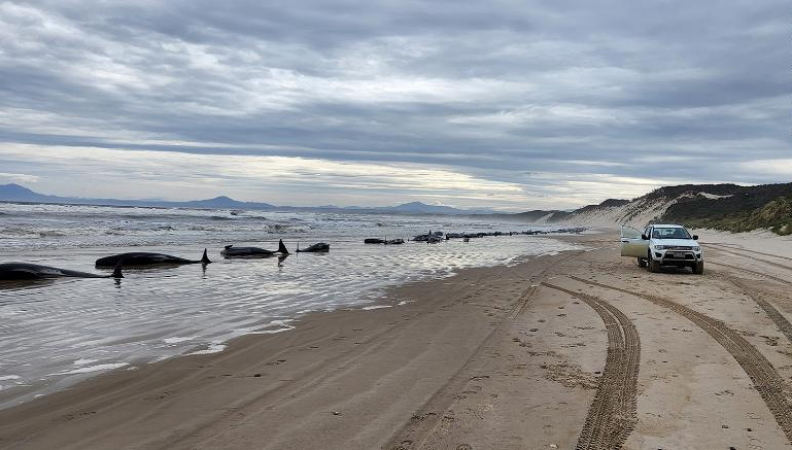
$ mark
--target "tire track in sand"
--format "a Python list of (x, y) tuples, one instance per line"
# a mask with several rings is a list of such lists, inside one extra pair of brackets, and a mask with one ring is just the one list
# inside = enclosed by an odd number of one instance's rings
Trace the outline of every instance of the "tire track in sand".
[(519, 299), (515, 304), (508, 317), (513, 320), (517, 318), (519, 315), (523, 314), (530, 300), (535, 294), (539, 285), (533, 284), (522, 293)]
[(647, 300), (657, 305), (671, 310), (690, 320), (714, 338), (740, 365), (752, 381), (755, 388), (762, 398), (786, 436), (788, 441), (792, 444), (792, 404), (787, 386), (772, 364), (754, 347), (744, 338), (735, 331), (727, 327), (722, 321), (715, 319), (672, 301), (661, 297), (628, 290), (573, 276), (568, 277), (572, 279), (587, 284), (624, 293)]
[[(717, 245), (716, 251), (718, 251), (735, 256), (745, 258), (754, 261), (780, 268), (790, 271), (792, 271), (792, 266), (786, 265), (762, 258), (759, 258), (752, 256), (747, 255), (746, 253), (756, 253), (766, 255), (770, 254), (749, 251), (741, 249), (740, 248), (741, 252), (737, 252), (723, 249), (723, 248)], [(771, 255), (774, 257), (784, 259), (788, 259), (780, 256)]]
[(746, 249), (744, 247), (740, 247), (729, 245), (722, 244), (718, 243), (710, 243), (706, 245), (708, 245), (719, 248), (717, 249), (727, 248), (731, 250), (738, 250), (744, 252), (776, 258), (785, 260), (792, 261), (792, 257), (790, 257), (769, 253)]
[(709, 261), (707, 264), (712, 265), (719, 266), (738, 271), (750, 274), (761, 278), (765, 278), (784, 284), (788, 285), (792, 285), (792, 282), (783, 278), (768, 274), (747, 269), (740, 267), (722, 263), (723, 262), (717, 262), (717, 263)]
[(742, 281), (731, 278), (728, 280), (741, 290), (755, 302), (768, 316), (785, 336), (790, 343), (792, 343), (792, 325), (775, 306), (763, 298), (758, 291), (748, 286)]
[(544, 286), (563, 292), (588, 304), (602, 318), (608, 333), (608, 345), (605, 368), (599, 381), (597, 392), (591, 405), (582, 431), (575, 450), (601, 450), (620, 449), (634, 428), (637, 421), (637, 381), (640, 363), (640, 340), (635, 326), (621, 311), (598, 297), (569, 290), (543, 281)]

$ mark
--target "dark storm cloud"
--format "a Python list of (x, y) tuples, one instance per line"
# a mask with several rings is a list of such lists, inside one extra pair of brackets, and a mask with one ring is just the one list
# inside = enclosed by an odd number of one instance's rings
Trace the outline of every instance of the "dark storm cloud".
[(286, 156), (382, 164), (418, 163), (523, 186), (527, 192), (549, 196), (523, 172), (589, 175), (677, 181), (736, 181), (748, 183), (782, 181), (789, 171), (767, 170), (778, 159), (790, 164), (788, 97), (788, 14), (783, 4), (747, 1), (571, 2), (350, 1), (334, 0), (294, 2), (240, 0), (225, 2), (185, 0), (128, 2), (36, 1), (0, 2), (0, 140), (10, 144), (141, 150), (219, 155)]

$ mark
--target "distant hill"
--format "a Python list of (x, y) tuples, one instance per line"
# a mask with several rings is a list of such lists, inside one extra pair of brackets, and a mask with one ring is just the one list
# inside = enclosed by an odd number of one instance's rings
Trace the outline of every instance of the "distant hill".
[(0, 185), (0, 201), (15, 202), (67, 204), (82, 204), (116, 206), (135, 206), (168, 207), (215, 208), (248, 208), (252, 205), (258, 207), (272, 207), (272, 205), (265, 204), (252, 204), (236, 201), (227, 197), (218, 197), (213, 199), (183, 202), (172, 202), (152, 200), (128, 200), (106, 199), (83, 198), (63, 197), (39, 194), (25, 187), (15, 184)]
[(792, 183), (748, 187), (732, 186), (723, 190), (720, 194), (687, 196), (669, 207), (663, 215), (664, 220), (684, 223), (692, 227), (711, 228), (737, 232), (749, 231), (762, 228), (770, 229), (777, 234), (786, 235), (792, 234)]
[(544, 225), (563, 225), (611, 227), (622, 223), (640, 228), (652, 222), (680, 223), (693, 228), (710, 228), (727, 231), (740, 232), (762, 229), (769, 229), (781, 235), (792, 235), (792, 183), (751, 186), (740, 186), (732, 184), (666, 186), (632, 200), (612, 199), (570, 211), (550, 210), (536, 210), (513, 214), (495, 213), (489, 210), (466, 210), (440, 205), (428, 205), (418, 201), (390, 207), (341, 207), (333, 206), (309, 207), (275, 206), (267, 203), (241, 202), (222, 195), (212, 199), (181, 202), (69, 198), (39, 194), (25, 187), (15, 184), (0, 185), (0, 201), (43, 203), (107, 205), (112, 206), (176, 207), (214, 209), (252, 209), (285, 211), (340, 212), (365, 214), (382, 213), (426, 215), (475, 215), (480, 218), (506, 219), (521, 223)]
[(182, 207), (199, 208), (213, 209), (211, 208), (226, 209), (267, 209), (274, 208), (273, 205), (266, 203), (254, 203), (237, 201), (225, 196), (221, 196), (212, 199), (182, 202), (177, 204)]
[(419, 202), (412, 202), (392, 207), (376, 208), (378, 209), (401, 213), (418, 214), (449, 214), (453, 215), (466, 214), (481, 214), (492, 213), (488, 210), (463, 210), (447, 206), (437, 205), (430, 205)]
[(740, 186), (732, 184), (698, 185), (683, 185), (663, 187), (632, 200), (608, 200), (597, 205), (591, 205), (572, 211), (533, 211), (519, 214), (527, 218), (536, 218), (533, 223), (556, 224), (570, 224), (588, 226), (609, 226), (624, 224), (642, 228), (647, 224), (660, 222), (677, 223), (693, 228), (709, 228), (726, 231), (741, 232), (767, 228), (780, 235), (792, 235), (792, 183), (752, 186)]
[(0, 199), (13, 202), (45, 202), (58, 200), (60, 197), (39, 194), (25, 187), (15, 184), (9, 184), (5, 185), (0, 185)]
[(543, 210), (535, 210), (531, 211), (525, 212), (515, 214), (514, 217), (520, 219), (524, 220), (528, 222), (534, 222), (545, 221), (554, 216), (555, 215), (560, 213), (559, 211)]
[(415, 202), (389, 207), (343, 207), (331, 206), (309, 207), (277, 206), (266, 203), (237, 201), (226, 196), (221, 196), (211, 199), (180, 202), (176, 202), (149, 200), (126, 200), (61, 197), (39, 194), (25, 187), (15, 184), (0, 185), (0, 201), (15, 202), (69, 204), (80, 204), (118, 206), (154, 207), (173, 208), (226, 209), (245, 209), (291, 211), (330, 212), (378, 213), (452, 215), (489, 214), (490, 210), (466, 210), (445, 206), (429, 205), (419, 202)]

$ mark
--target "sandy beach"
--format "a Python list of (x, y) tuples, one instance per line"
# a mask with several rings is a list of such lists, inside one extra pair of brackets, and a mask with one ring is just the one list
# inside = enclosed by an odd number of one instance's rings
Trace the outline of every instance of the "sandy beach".
[(619, 255), (616, 235), (592, 235), (567, 238), (582, 245), (581, 250), (534, 258), (513, 266), (463, 270), (451, 278), (413, 283), (389, 290), (383, 308), (308, 314), (290, 332), (239, 337), (222, 353), (175, 358), (130, 371), (122, 369), (81, 383), (68, 389), (0, 412), (0, 449), (567, 449), (580, 448), (673, 449), (786, 449), (792, 438), (792, 302), (792, 255), (782, 248), (753, 251), (741, 241), (729, 242), (705, 235), (707, 267), (704, 276), (671, 272), (651, 274)]
[(780, 2), (392, 1), (309, 0), (305, 1), (0, 1), (0, 450), (792, 450), (792, 144), (788, 114), (788, 6)]

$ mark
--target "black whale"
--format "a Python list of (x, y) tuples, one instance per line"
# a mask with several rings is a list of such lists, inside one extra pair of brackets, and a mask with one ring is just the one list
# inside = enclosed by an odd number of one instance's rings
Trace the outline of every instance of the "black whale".
[(321, 242), (312, 245), (303, 249), (297, 249), (297, 252), (315, 252), (313, 253), (329, 252), (330, 248), (330, 245), (326, 243)]
[(189, 260), (182, 258), (164, 254), (143, 252), (137, 252), (125, 253), (101, 258), (96, 261), (96, 267), (114, 267), (119, 264), (126, 266), (136, 266), (169, 265), (194, 264), (201, 263), (205, 265), (211, 263), (207, 255), (207, 250), (205, 249), (201, 260)]
[(114, 272), (110, 275), (102, 275), (76, 271), (34, 264), (13, 262), (9, 263), (0, 264), (0, 280), (31, 280), (51, 278), (123, 278), (120, 264), (116, 265)]
[(279, 240), (278, 250), (274, 251), (256, 247), (235, 247), (231, 245), (226, 246), (222, 252), (220, 254), (226, 258), (261, 258), (279, 255), (284, 256), (289, 254), (289, 252), (284, 245), (282, 240)]

